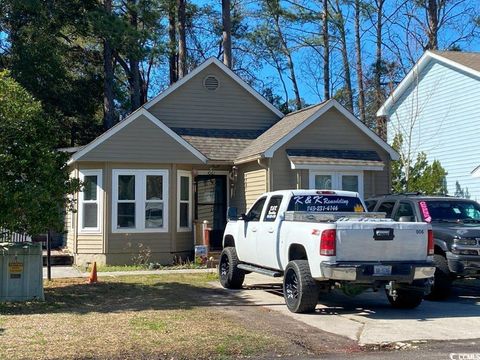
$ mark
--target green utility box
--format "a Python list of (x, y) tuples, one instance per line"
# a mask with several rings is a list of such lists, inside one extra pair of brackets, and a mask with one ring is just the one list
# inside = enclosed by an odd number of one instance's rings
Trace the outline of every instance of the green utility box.
[(0, 302), (13, 301), (44, 300), (42, 265), (42, 249), (40, 243), (0, 243)]

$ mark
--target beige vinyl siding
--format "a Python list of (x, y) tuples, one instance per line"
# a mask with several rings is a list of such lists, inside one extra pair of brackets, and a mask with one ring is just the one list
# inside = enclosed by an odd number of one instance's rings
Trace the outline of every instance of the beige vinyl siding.
[(252, 162), (241, 164), (237, 166), (237, 179), (234, 184), (233, 191), (233, 195), (230, 200), (230, 207), (236, 207), (239, 214), (241, 213), (245, 213), (248, 208), (247, 206), (246, 193), (245, 178), (247, 173), (255, 172), (263, 169), (258, 165), (257, 161), (252, 161)]
[(246, 208), (248, 208), (252, 205), (258, 197), (267, 191), (267, 173), (265, 169), (247, 172), (246, 172), (244, 176), (245, 188), (245, 192)]
[(82, 157), (80, 161), (108, 161), (131, 162), (156, 163), (201, 163), (201, 161), (186, 148), (145, 117), (142, 115)]
[[(276, 115), (258, 100), (216, 66), (212, 64), (153, 106), (148, 110), (169, 127), (200, 128), (235, 129), (266, 129), (275, 123), (279, 119)], [(216, 91), (211, 91), (204, 88), (203, 83), (204, 78), (209, 75), (213, 75), (218, 78), (220, 85)]]
[(384, 171), (364, 171), (364, 196), (366, 197), (378, 194), (384, 194), (389, 192), (390, 186), (390, 159), (389, 154), (335, 109), (331, 109), (276, 151), (271, 161), (271, 172), (270, 176), (272, 183), (272, 190), (276, 190), (293, 189), (297, 187), (297, 172), (299, 172), (301, 179), (301, 187), (308, 188), (308, 170), (297, 170), (291, 169), (291, 165), (286, 154), (286, 149), (297, 149), (370, 150), (377, 152), (385, 165)]

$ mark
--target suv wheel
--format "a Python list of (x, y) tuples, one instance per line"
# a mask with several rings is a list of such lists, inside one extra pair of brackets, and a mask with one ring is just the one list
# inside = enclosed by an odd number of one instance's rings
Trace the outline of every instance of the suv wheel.
[(453, 276), (449, 269), (447, 260), (445, 256), (438, 254), (434, 254), (434, 261), (436, 268), (434, 276), (434, 283), (431, 292), (425, 298), (429, 300), (439, 300), (447, 298), (450, 295), (453, 277)]

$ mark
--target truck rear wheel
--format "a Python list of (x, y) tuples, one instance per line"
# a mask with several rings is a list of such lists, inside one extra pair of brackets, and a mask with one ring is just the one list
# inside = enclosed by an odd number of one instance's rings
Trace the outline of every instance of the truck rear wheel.
[(235, 247), (226, 247), (222, 252), (220, 257), (219, 268), (219, 277), (221, 285), (225, 288), (232, 289), (240, 289), (244, 281), (245, 274), (244, 271), (238, 268), (239, 262)]
[(448, 297), (451, 291), (453, 277), (448, 266), (447, 260), (444, 256), (439, 254), (434, 254), (434, 262), (436, 267), (434, 277), (434, 283), (431, 292), (425, 298), (429, 300), (440, 300), (444, 299)]
[(412, 309), (418, 307), (421, 303), (424, 297), (424, 293), (420, 291), (416, 291), (401, 289), (397, 289), (397, 295), (395, 298), (389, 295), (387, 290), (387, 297), (392, 307), (400, 309)]
[(283, 285), (283, 291), (286, 304), (289, 310), (294, 313), (304, 313), (313, 312), (315, 309), (318, 301), (319, 289), (316, 281), (312, 278), (308, 262), (307, 260), (295, 260), (290, 262), (289, 262), (285, 270)]

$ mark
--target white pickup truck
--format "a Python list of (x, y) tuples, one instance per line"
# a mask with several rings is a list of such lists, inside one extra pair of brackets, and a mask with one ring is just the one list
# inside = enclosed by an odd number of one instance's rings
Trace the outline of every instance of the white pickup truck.
[(330, 291), (333, 287), (341, 287), (346, 294), (354, 295), (367, 288), (377, 289), (385, 286), (388, 299), (395, 308), (414, 308), (420, 304), (425, 294), (429, 292), (435, 269), (433, 262), (434, 245), (431, 227), (425, 223), (396, 222), (386, 218), (384, 213), (368, 213), (358, 193), (343, 191), (321, 190), (287, 190), (263, 194), (246, 213), (238, 217), (235, 208), (229, 208), (228, 221), (223, 240), (223, 251), (220, 258), (219, 275), (222, 286), (226, 288), (241, 288), (246, 273), (256, 272), (275, 277), (283, 276), (283, 292), (287, 307), (293, 312), (310, 312), (315, 310), (321, 289)]

